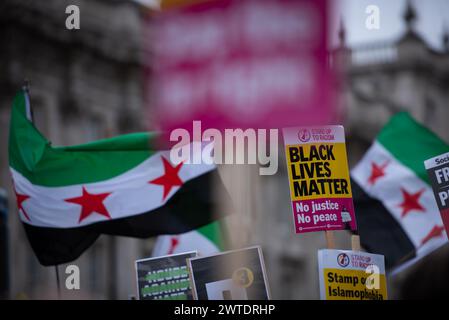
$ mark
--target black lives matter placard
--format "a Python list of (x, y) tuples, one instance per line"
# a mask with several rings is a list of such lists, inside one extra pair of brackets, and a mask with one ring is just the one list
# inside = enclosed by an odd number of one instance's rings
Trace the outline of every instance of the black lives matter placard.
[(196, 257), (196, 251), (153, 258), (137, 260), (135, 263), (137, 279), (138, 298), (142, 300), (192, 300), (192, 295), (187, 267), (187, 259)]
[(344, 130), (343, 126), (322, 126), (324, 127), (284, 128), (283, 130), (292, 208), (296, 233), (349, 229), (356, 230), (355, 214), (353, 205), (349, 171), (347, 159)]
[(192, 258), (188, 260), (189, 270), (191, 277), (193, 294), (195, 299), (200, 300), (266, 300), (270, 299), (261, 247), (257, 246), (238, 250), (229, 251), (205, 257)]
[(446, 230), (446, 233), (449, 234), (449, 152), (425, 161), (425, 166), (432, 186), (437, 204), (441, 214), (442, 220)]

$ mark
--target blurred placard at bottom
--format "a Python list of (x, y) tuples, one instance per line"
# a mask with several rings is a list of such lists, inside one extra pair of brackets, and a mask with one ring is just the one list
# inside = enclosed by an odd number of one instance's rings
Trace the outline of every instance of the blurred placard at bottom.
[(205, 257), (201, 257), (189, 259), (188, 263), (194, 299), (199, 300), (268, 300), (270, 297), (261, 247), (257, 246), (238, 250), (233, 250)]
[(383, 255), (372, 254), (356, 251), (332, 250), (324, 249), (318, 251), (320, 294), (321, 300), (387, 300), (387, 295), (384, 258)]
[(135, 262), (137, 278), (138, 299), (142, 300), (192, 300), (192, 295), (190, 285), (186, 259), (194, 257), (198, 254), (196, 251), (182, 253), (138, 260)]

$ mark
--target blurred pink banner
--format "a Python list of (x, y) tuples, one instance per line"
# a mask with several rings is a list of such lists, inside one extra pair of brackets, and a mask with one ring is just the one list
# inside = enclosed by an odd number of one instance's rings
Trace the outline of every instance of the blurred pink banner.
[(330, 86), (334, 78), (327, 66), (328, 4), (326, 0), (309, 1), (305, 0), (226, 0), (208, 2), (160, 13), (151, 22), (153, 36), (151, 41), (152, 67), (149, 87), (152, 93), (151, 104), (155, 111), (156, 123), (164, 130), (170, 132), (178, 127), (192, 131), (192, 120), (202, 120), (201, 128), (280, 128), (285, 126), (329, 123), (334, 116), (334, 100)]

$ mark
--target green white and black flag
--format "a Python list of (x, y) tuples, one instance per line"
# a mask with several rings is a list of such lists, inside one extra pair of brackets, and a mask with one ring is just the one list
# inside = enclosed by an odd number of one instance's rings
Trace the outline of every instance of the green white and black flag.
[(353, 194), (361, 243), (368, 251), (385, 255), (386, 267), (393, 267), (415, 256), (419, 258), (447, 242), (447, 237), (424, 165), (424, 161), (442, 153), (449, 151), (449, 146), (429, 130), (418, 123), (408, 113), (399, 113), (390, 119), (388, 123), (382, 130), (370, 148), (351, 173)]
[(27, 116), (28, 98), (26, 92), (20, 92), (14, 99), (11, 115), (9, 145), (9, 163), (20, 217), (31, 245), (42, 265), (56, 265), (74, 260), (95, 241), (100, 234), (118, 235), (144, 238), (164, 234), (178, 234), (190, 231), (215, 221), (213, 189), (223, 197), (228, 196), (216, 174), (216, 166), (212, 164), (188, 164), (183, 162), (175, 164), (170, 161), (169, 151), (158, 151), (155, 146), (156, 135), (151, 133), (135, 133), (75, 146), (55, 147), (39, 132)]

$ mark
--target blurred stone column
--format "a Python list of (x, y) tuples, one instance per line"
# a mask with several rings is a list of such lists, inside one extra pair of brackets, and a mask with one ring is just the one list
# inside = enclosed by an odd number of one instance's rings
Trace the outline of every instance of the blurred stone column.
[[(237, 249), (247, 246), (250, 242), (254, 232), (256, 215), (257, 215), (256, 209), (255, 196), (257, 185), (256, 179), (258, 178), (258, 166), (254, 165), (221, 165), (219, 169), (220, 176), (231, 198), (232, 203), (220, 203), (224, 211), (232, 213), (227, 219), (231, 247)], [(220, 200), (220, 195), (215, 196)]]

